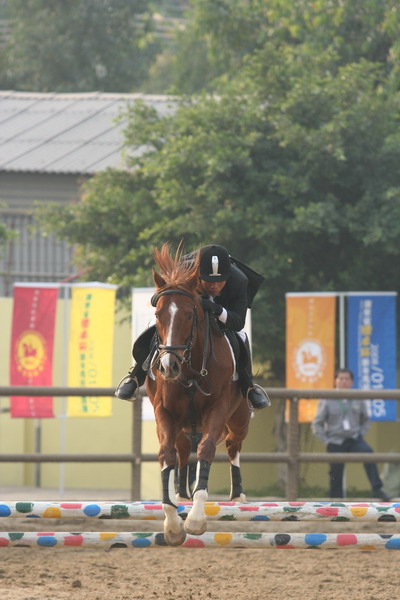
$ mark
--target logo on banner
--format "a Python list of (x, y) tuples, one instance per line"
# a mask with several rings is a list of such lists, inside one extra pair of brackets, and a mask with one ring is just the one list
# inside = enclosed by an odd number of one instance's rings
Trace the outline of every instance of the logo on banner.
[(294, 358), (293, 362), (295, 374), (296, 377), (303, 382), (307, 382), (312, 383), (317, 381), (321, 377), (326, 361), (324, 348), (318, 340), (308, 339), (301, 341), (294, 351)]
[(25, 377), (35, 377), (41, 373), (45, 367), (46, 361), (46, 343), (44, 338), (39, 332), (31, 330), (26, 330), (18, 337), (15, 345), (16, 365), (19, 372)]

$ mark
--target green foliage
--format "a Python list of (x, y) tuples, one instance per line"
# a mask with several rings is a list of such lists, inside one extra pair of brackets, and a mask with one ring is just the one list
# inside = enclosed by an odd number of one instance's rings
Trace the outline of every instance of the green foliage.
[(71, 3), (60, 0), (13, 0), (9, 3), (10, 17), (10, 35), (7, 48), (9, 78), (13, 82), (15, 89), (41, 91), (78, 92), (97, 90), (116, 92), (133, 91), (147, 75), (148, 68), (154, 57), (156, 46), (151, 45), (151, 19), (148, 0), (137, 0), (133, 3), (129, 0), (75, 0)]
[[(15, 232), (7, 228), (5, 224), (0, 222), (0, 255), (1, 255), (8, 240), (10, 240), (16, 236)], [(3, 208), (3, 204), (0, 204), (0, 216), (1, 214), (1, 209)]]
[(0, 223), (0, 248), (4, 245), (8, 236), (7, 231), (7, 230), (4, 224)]
[[(181, 90), (185, 93), (196, 93), (203, 89), (213, 89), (217, 84), (215, 79), (219, 77), (234, 77), (245, 62), (247, 58), (271, 42), (277, 47), (287, 46), (296, 48), (302, 45), (314, 53), (330, 49), (336, 53), (338, 64), (357, 62), (362, 58), (387, 65), (388, 71), (392, 70), (399, 51), (399, 24), (400, 8), (396, 0), (285, 0), (192, 0), (193, 9), (187, 13), (189, 22), (177, 48), (175, 60), (171, 66), (173, 84), (176, 90)], [(197, 61), (197, 50), (201, 48), (202, 61)]]

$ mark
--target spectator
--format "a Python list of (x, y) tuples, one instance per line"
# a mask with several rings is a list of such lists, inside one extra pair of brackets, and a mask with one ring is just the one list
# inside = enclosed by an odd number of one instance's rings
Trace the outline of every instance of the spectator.
[[(327, 447), (327, 452), (345, 453), (358, 452), (366, 453), (374, 451), (363, 438), (370, 424), (365, 400), (355, 400), (340, 399), (338, 400), (319, 400), (317, 412), (312, 425), (313, 432)], [(343, 481), (344, 463), (330, 463), (329, 475), (330, 479), (330, 498), (344, 498)], [(389, 498), (382, 488), (382, 483), (375, 463), (365, 463), (364, 467), (372, 488), (373, 497), (388, 502)], [(353, 373), (347, 369), (339, 369), (335, 375), (335, 387), (340, 390), (351, 389), (354, 380)]]

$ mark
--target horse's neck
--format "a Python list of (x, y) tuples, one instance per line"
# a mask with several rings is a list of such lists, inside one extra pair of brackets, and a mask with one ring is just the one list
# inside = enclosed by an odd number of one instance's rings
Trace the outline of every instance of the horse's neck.
[(196, 342), (192, 350), (192, 363), (200, 366), (205, 356), (206, 362), (210, 356), (220, 345), (224, 343), (223, 341), (224, 336), (217, 324), (211, 318), (206, 332), (205, 322), (205, 318), (199, 318), (198, 329), (196, 338)]

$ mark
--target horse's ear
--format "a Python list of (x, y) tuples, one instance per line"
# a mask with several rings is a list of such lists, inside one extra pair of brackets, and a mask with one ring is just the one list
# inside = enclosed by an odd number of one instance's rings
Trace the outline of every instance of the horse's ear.
[(153, 275), (153, 279), (157, 288), (159, 288), (163, 287), (166, 283), (164, 279), (153, 267), (152, 270)]

